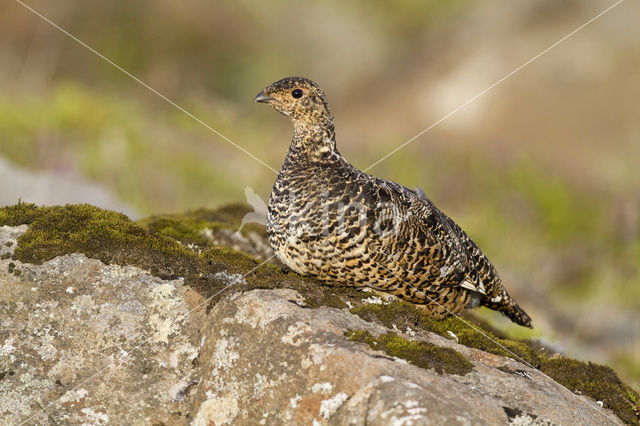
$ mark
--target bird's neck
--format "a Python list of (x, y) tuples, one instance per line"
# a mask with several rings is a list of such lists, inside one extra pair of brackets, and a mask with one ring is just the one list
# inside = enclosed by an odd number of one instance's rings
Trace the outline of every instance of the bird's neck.
[(289, 151), (289, 155), (292, 159), (318, 161), (327, 161), (337, 153), (335, 138), (335, 132), (332, 120), (329, 120), (321, 125), (312, 124), (304, 122), (294, 122), (294, 129), (292, 142)]

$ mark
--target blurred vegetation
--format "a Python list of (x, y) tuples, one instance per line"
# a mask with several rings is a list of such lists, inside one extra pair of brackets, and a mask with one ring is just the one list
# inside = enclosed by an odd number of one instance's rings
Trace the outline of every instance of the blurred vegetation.
[[(512, 295), (533, 315), (537, 334), (571, 353), (611, 365), (632, 381), (640, 384), (640, 168), (640, 126), (637, 116), (640, 33), (632, 19), (639, 6), (625, 3), (371, 170), (376, 175), (421, 188), (477, 241), (498, 267)], [(326, 91), (336, 119), (339, 150), (358, 167), (365, 168), (599, 12), (603, 6), (596, 1), (477, 2), (469, 0), (317, 2), (294, 3), (289, 1), (216, 3), (193, 0), (181, 2), (102, 2), (87, 4), (68, 1), (33, 0), (31, 6), (277, 170), (284, 158), (291, 130), (286, 120), (251, 99), (263, 86), (287, 75), (303, 75), (317, 80)], [(6, 3), (0, 16), (0, 155), (28, 169), (67, 173), (101, 183), (144, 214), (162, 214), (244, 201), (243, 188), (249, 185), (266, 200), (275, 176), (270, 171), (16, 3)], [(484, 318), (517, 335), (522, 332), (487, 311)]]

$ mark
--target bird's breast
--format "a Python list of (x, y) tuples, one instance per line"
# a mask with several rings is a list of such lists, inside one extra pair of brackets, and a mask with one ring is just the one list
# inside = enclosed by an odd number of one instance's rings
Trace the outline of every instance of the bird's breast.
[(370, 207), (352, 195), (360, 193), (344, 183), (330, 177), (312, 179), (288, 178), (284, 177), (275, 183), (268, 207), (267, 228), (270, 243), (280, 260), (296, 272), (317, 275), (327, 273), (334, 269), (346, 266), (345, 262), (350, 259), (367, 257), (368, 241), (367, 214)]

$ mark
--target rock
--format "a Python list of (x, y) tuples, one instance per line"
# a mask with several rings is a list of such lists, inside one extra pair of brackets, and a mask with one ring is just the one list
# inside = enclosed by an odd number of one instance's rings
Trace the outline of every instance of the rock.
[[(93, 424), (168, 421), (172, 416), (172, 407), (183, 398), (183, 393), (197, 375), (192, 363), (197, 356), (199, 347), (198, 332), (202, 319), (198, 311), (191, 312), (182, 279), (163, 281), (138, 268), (103, 264), (82, 254), (74, 254), (58, 257), (40, 266), (0, 260), (0, 280), (2, 329), (0, 340), (2, 357), (0, 363), (0, 411), (3, 424), (20, 423), (29, 419), (28, 423), (46, 424), (48, 420), (41, 407), (59, 424)], [(10, 263), (14, 263), (14, 273), (8, 273)]]
[[(497, 424), (509, 422), (509, 413), (519, 410), (533, 418), (560, 424), (602, 424), (616, 421), (590, 408), (596, 403), (576, 396), (536, 370), (504, 358), (487, 363), (482, 362), (477, 350), (464, 347), (436, 336), (431, 336), (431, 342), (453, 348), (472, 360), (473, 370), (465, 375), (442, 374), (416, 367), (399, 358), (394, 358), (365, 344), (348, 340), (343, 332), (350, 329), (365, 330), (374, 335), (390, 332), (387, 328), (366, 321), (343, 310), (332, 308), (307, 309), (301, 306), (301, 297), (294, 290), (257, 290), (232, 296), (218, 303), (211, 313), (209, 321), (220, 326), (207, 328), (204, 335), (207, 343), (200, 353), (201, 368), (210, 373), (204, 375), (191, 404), (196, 424), (207, 424), (204, 420), (213, 420), (215, 424), (235, 423), (250, 424), (258, 419), (264, 424), (310, 424), (315, 421), (321, 424), (385, 425), (392, 424)], [(515, 375), (504, 372), (505, 368), (520, 369), (527, 375)]]
[(48, 205), (88, 202), (101, 207), (122, 212), (132, 217), (138, 217), (139, 213), (131, 206), (121, 201), (105, 187), (97, 183), (84, 181), (77, 176), (72, 176), (50, 172), (35, 172), (16, 166), (0, 155), (0, 182), (11, 182), (1, 186), (0, 193), (0, 205), (22, 201)]
[(21, 225), (16, 227), (2, 226), (0, 228), (0, 256), (7, 257), (13, 253), (17, 244), (17, 239), (21, 234), (25, 233), (27, 229), (27, 225)]
[[(482, 342), (485, 351), (472, 346), (471, 328), (454, 328), (454, 321), (423, 322), (405, 302), (366, 303), (372, 294), (324, 286), (216, 247), (204, 246), (185, 252), (172, 246), (163, 251), (156, 245), (173, 241), (148, 233), (153, 245), (137, 239), (124, 241), (110, 235), (114, 248), (96, 247), (100, 232), (85, 234), (88, 226), (74, 228), (64, 238), (75, 245), (51, 245), (48, 239), (61, 234), (59, 215), (49, 235), (37, 215), (67, 214), (70, 224), (94, 212), (108, 229), (116, 229), (108, 220), (127, 222), (120, 216), (110, 216), (107, 212), (71, 206), (56, 210), (24, 207), (0, 209), (0, 223), (16, 225), (21, 214), (28, 225), (0, 226), (0, 424), (63, 424), (347, 424), (351, 425), (470, 424), (618, 424), (635, 422), (632, 401), (617, 406), (613, 398), (597, 404), (605, 396), (631, 392), (610, 369), (557, 357), (548, 357), (520, 343), (499, 339), (486, 330), (482, 332), (512, 352)], [(147, 246), (154, 253), (162, 253), (162, 269), (155, 263), (125, 252)], [(595, 392), (589, 378), (605, 384), (607, 394), (579, 395), (571, 391)], [(55, 248), (51, 256), (33, 248), (38, 244)], [(127, 232), (138, 235), (139, 226), (129, 222)], [(570, 386), (570, 390), (551, 378), (550, 374)], [(162, 270), (163, 280), (148, 270)], [(561, 368), (571, 372), (569, 379), (559, 373)], [(181, 256), (172, 267), (170, 255)], [(512, 358), (521, 358), (539, 370)], [(181, 277), (171, 271), (184, 271)]]

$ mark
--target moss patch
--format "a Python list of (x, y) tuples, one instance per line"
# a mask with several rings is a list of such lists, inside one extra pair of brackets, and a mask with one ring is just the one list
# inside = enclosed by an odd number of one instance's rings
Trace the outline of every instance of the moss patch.
[(134, 265), (148, 270), (155, 275), (164, 278), (174, 278), (195, 271), (197, 259), (193, 252), (173, 239), (153, 232), (130, 221), (125, 215), (97, 208), (90, 205), (73, 205), (49, 207), (38, 207), (28, 204), (19, 205), (0, 209), (0, 224), (14, 225), (23, 224), (29, 225), (28, 231), (19, 238), (13, 257), (24, 262), (40, 264), (57, 256), (72, 253), (84, 253), (88, 256), (99, 259), (105, 263), (113, 263)]
[(416, 340), (411, 341), (392, 333), (387, 333), (376, 337), (367, 331), (361, 330), (348, 330), (345, 333), (349, 340), (367, 343), (372, 348), (376, 350), (381, 350), (391, 356), (406, 360), (419, 367), (426, 369), (433, 369), (440, 374), (444, 373), (464, 375), (472, 371), (473, 365), (458, 352), (450, 348), (441, 347), (427, 342)]
[(604, 407), (612, 409), (621, 420), (629, 424), (640, 424), (640, 397), (638, 393), (622, 382), (614, 371), (610, 367), (574, 360), (558, 356), (550, 358), (541, 359), (540, 370), (572, 391), (578, 391), (595, 399), (603, 402)]
[(151, 230), (157, 233), (174, 239), (188, 245), (193, 244), (199, 246), (206, 246), (210, 244), (208, 240), (198, 229), (200, 224), (182, 221), (174, 217), (152, 217), (145, 225)]
[[(216, 210), (200, 209), (177, 215), (167, 215), (153, 216), (138, 222), (141, 224), (158, 233), (175, 239), (185, 244), (194, 244), (200, 246), (211, 246), (211, 241), (202, 234), (202, 230), (209, 229), (214, 231), (222, 229), (226, 229), (235, 230), (239, 228), (242, 218), (247, 212), (252, 211), (249, 207), (243, 204), (232, 204)], [(252, 224), (247, 224), (246, 230), (256, 231), (260, 234), (265, 235), (264, 227), (258, 227)]]
[(522, 359), (535, 366), (539, 363), (537, 351), (525, 343), (501, 338), (475, 324), (470, 319), (465, 319), (469, 324), (462, 321), (455, 317), (451, 317), (441, 320), (437, 320), (421, 315), (420, 311), (412, 304), (398, 299), (388, 304), (367, 304), (352, 308), (351, 312), (369, 321), (374, 321), (391, 328), (395, 326), (401, 329), (408, 327), (430, 331), (447, 338), (451, 338), (449, 332), (453, 333), (458, 337), (458, 342), (466, 346), (483, 350), (498, 355), (513, 358), (518, 360)]

